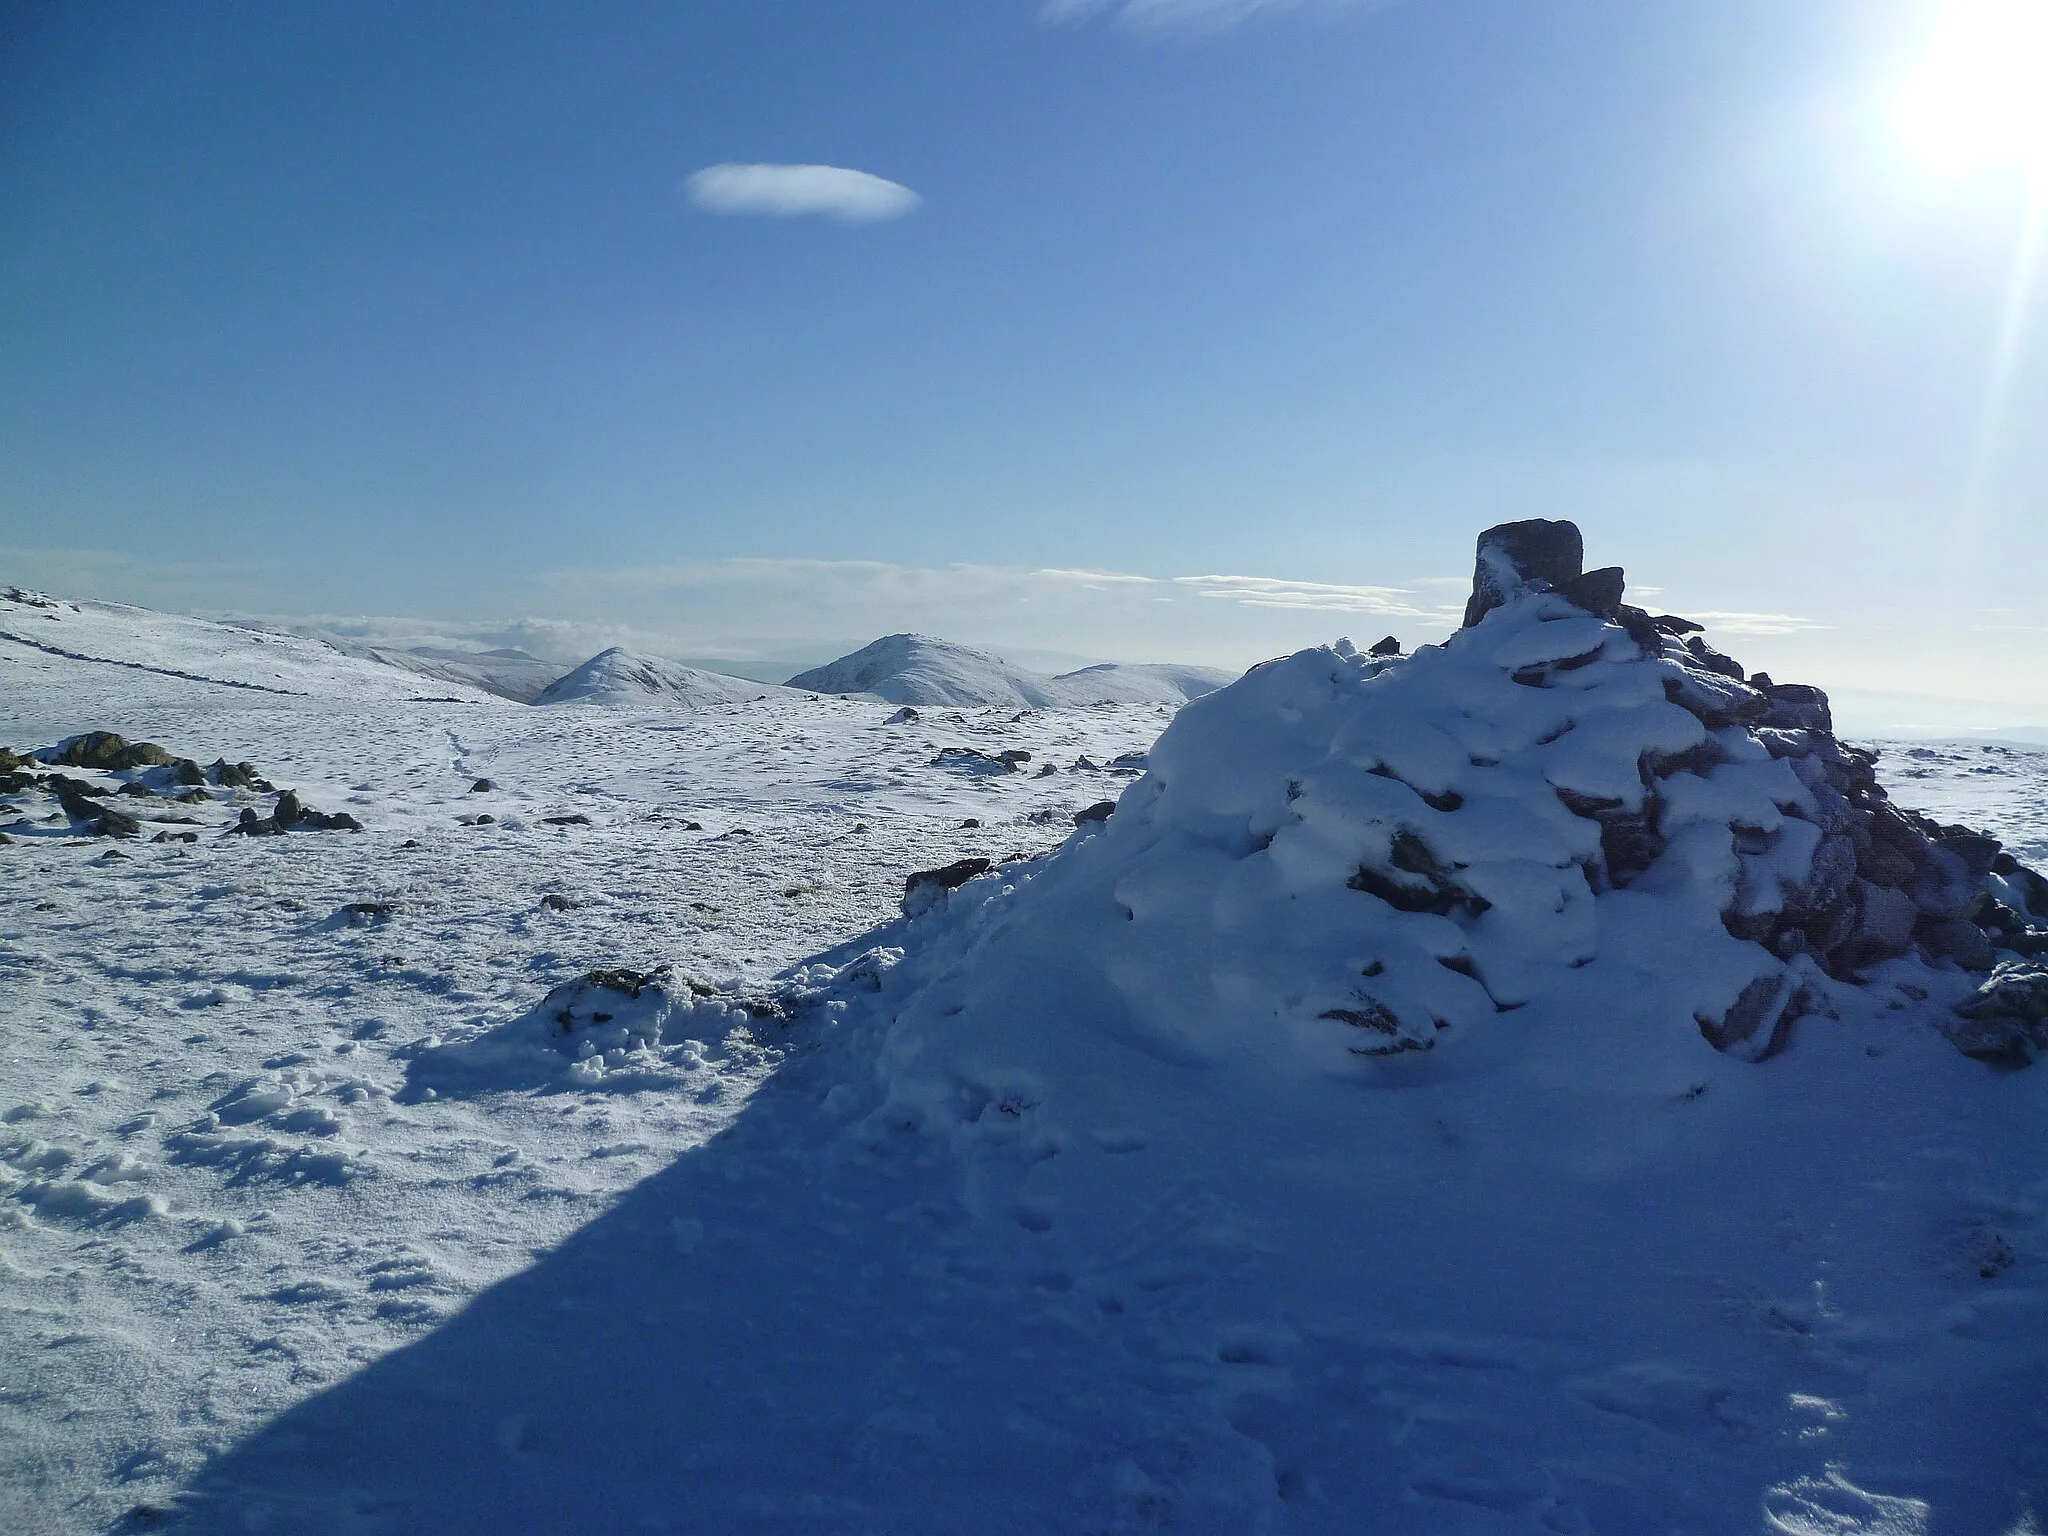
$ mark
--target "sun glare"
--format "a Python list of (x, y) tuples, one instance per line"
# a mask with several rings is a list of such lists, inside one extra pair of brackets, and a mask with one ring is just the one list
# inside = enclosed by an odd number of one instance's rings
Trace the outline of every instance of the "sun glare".
[(1923, 51), (1896, 104), (1896, 127), (1909, 156), (1924, 168), (1944, 172), (1967, 171), (2000, 164), (2016, 164), (2039, 173), (2048, 169), (2048, 0), (1944, 0)]

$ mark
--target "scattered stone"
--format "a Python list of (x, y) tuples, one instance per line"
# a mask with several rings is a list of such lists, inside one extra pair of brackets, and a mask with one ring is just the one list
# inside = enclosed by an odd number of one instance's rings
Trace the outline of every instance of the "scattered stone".
[(960, 830), (978, 829), (982, 826), (982, 822), (976, 818), (969, 818), (964, 820), (960, 825)]
[(490, 825), (495, 823), (495, 818), (491, 815), (487, 813), (476, 816), (471, 824), (479, 826), (486, 825)]
[(947, 747), (939, 751), (927, 766), (986, 775), (1014, 773), (1018, 771), (1016, 754), (1010, 753), (994, 756), (968, 747)]
[(193, 805), (209, 803), (211, 797), (202, 789), (195, 788), (175, 797), (176, 802)]
[(916, 918), (937, 905), (951, 892), (992, 867), (991, 861), (981, 856), (960, 860), (938, 869), (914, 872), (906, 878), (902, 906), (905, 917)]
[(2001, 962), (1973, 995), (1955, 1006), (1961, 1022), (1950, 1030), (1949, 1037), (1964, 1054), (2001, 1065), (2025, 1066), (2048, 1045), (2048, 967), (2033, 959)]
[(1138, 774), (1145, 771), (1149, 762), (1149, 754), (1141, 751), (1122, 754), (1111, 760), (1108, 766), (1110, 771), (1123, 774)]
[(1048, 762), (1040, 766), (1034, 777), (1041, 778), (1056, 776), (1060, 770), (1055, 764)]
[(253, 807), (244, 807), (240, 812), (237, 824), (229, 830), (229, 835), (262, 836), (281, 835), (283, 830), (273, 820), (260, 816)]
[(1093, 823), (1106, 822), (1116, 811), (1116, 802), (1111, 800), (1102, 800), (1073, 813), (1072, 818), (1073, 824), (1077, 827)]
[(191, 787), (203, 785), (206, 781), (205, 771), (191, 758), (178, 758), (172, 765), (172, 777), (177, 783)]
[(565, 912), (578, 909), (583, 903), (562, 895), (550, 893), (541, 898), (540, 904), (544, 909), (556, 912)]
[(853, 834), (868, 834), (871, 830), (865, 822), (859, 822), (851, 829)]
[(153, 843), (198, 843), (198, 833), (191, 831), (166, 831), (159, 832), (149, 840)]
[(886, 719), (885, 724), (894, 725), (917, 723), (921, 718), (920, 713), (914, 708), (905, 705)]
[(486, 777), (475, 780), (470, 788), (470, 793), (482, 793), (491, 791), (496, 788), (494, 781)]
[(146, 742), (131, 744), (118, 734), (105, 731), (94, 731), (70, 738), (60, 743), (47, 760), (60, 765), (106, 771), (114, 771), (171, 764), (176, 760), (160, 746)]
[(272, 814), (272, 820), (279, 829), (288, 828), (301, 820), (305, 813), (296, 792), (285, 790), (279, 795)]
[(1379, 657), (1387, 657), (1401, 654), (1402, 648), (1398, 638), (1390, 634), (1386, 636), (1369, 648), (1368, 654)]
[(116, 849), (108, 849), (99, 856), (99, 862), (106, 862), (119, 860), (124, 861), (128, 859), (128, 855)]
[(348, 926), (380, 925), (389, 921), (395, 912), (395, 904), (389, 901), (360, 901), (344, 905), (341, 912)]
[(587, 815), (580, 813), (541, 817), (541, 824), (548, 825), (567, 826), (572, 825), (589, 826), (593, 824)]
[(116, 793), (133, 798), (156, 798), (152, 791), (142, 784), (133, 782), (125, 782), (118, 787)]
[(248, 789), (252, 791), (265, 792), (270, 788), (258, 775), (254, 765), (248, 762), (230, 764), (223, 758), (218, 760), (205, 771), (215, 784), (223, 787)]

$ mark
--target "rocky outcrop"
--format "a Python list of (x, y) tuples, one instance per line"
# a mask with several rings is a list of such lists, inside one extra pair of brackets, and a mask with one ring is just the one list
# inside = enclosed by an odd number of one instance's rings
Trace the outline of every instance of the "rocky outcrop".
[(937, 869), (914, 872), (906, 878), (902, 906), (905, 916), (915, 918), (937, 905), (946, 895), (992, 867), (991, 861), (983, 857), (969, 857)]
[[(1668, 862), (1703, 821), (1719, 821), (1732, 834), (1733, 878), (1724, 881), (1723, 921), (1731, 936), (1757, 943), (1781, 961), (1810, 963), (1837, 980), (1856, 982), (1874, 965), (1907, 955), (1976, 972), (2048, 949), (2048, 880), (2021, 865), (1990, 834), (1895, 807), (1877, 777), (1878, 752), (1839, 741), (1825, 691), (1753, 673), (1707, 643), (1695, 622), (1625, 606), (1620, 569), (1581, 574), (1579, 534), (1567, 523), (1507, 524), (1481, 534), (1466, 628), (1519, 594), (1548, 591), (1605, 624), (1552, 623), (1562, 642), (1516, 659), (1513, 682), (1532, 688), (1577, 688), (1580, 670), (1610, 652), (1617, 625), (1657, 667), (1665, 700), (1699, 723), (1693, 740), (1643, 750), (1637, 762), (1638, 785), (1602, 794), (1570, 781), (1555, 785), (1566, 810), (1598, 824), (1601, 856), (1586, 867), (1594, 890), (1625, 888)], [(1760, 977), (1720, 1016), (1701, 1019), (1703, 1030), (1716, 1045), (1769, 1055), (1804, 1004), (1786, 972)], [(1360, 871), (1364, 886), (1406, 910), (1452, 911), (1464, 897), (1413, 838), (1396, 842), (1384, 870)], [(1972, 1001), (1970, 1020), (2011, 1019), (2010, 999), (2035, 995), (2002, 966), (2003, 982)], [(2011, 1029), (1986, 1027), (1967, 1037), (2008, 1043), (1966, 1047), (1973, 1054), (2010, 1055)]]

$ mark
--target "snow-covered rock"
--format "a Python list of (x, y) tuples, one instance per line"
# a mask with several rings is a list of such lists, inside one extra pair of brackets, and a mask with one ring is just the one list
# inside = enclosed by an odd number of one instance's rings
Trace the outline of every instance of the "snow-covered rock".
[(781, 690), (755, 681), (701, 670), (670, 661), (636, 655), (618, 646), (597, 655), (541, 690), (533, 702), (544, 705), (572, 702), (615, 704), (643, 704), (654, 702), (691, 707), (754, 700)]
[(1180, 703), (1230, 682), (1232, 673), (1194, 666), (1104, 663), (1054, 677), (1017, 667), (990, 653), (932, 637), (906, 633), (886, 636), (842, 658), (788, 679), (788, 686), (831, 695), (860, 694), (903, 705), (974, 707), (1078, 707), (1101, 703)]

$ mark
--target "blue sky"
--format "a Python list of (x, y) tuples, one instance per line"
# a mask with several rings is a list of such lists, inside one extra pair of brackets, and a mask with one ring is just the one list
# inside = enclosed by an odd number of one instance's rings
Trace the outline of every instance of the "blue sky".
[[(1751, 663), (1851, 690), (1966, 699), (1985, 724), (2048, 720), (2048, 307), (2014, 301), (2030, 193), (2048, 195), (2048, 152), (1910, 139), (1900, 117), (1960, 6), (2016, 30), (1929, 109), (1939, 125), (1996, 91), (1968, 74), (2039, 44), (2022, 0), (1401, 0), (1147, 0), (1047, 7), (1033, 0), (421, 6), (358, 1), (288, 7), (22, 4), (0, 16), (0, 577), (171, 607), (559, 626), (565, 647), (625, 634), (672, 654), (744, 654), (917, 627), (980, 643), (1110, 656), (1240, 662), (1344, 632), (1432, 637), (1484, 523), (1567, 515), (1664, 605), (1714, 613)], [(690, 197), (690, 176), (726, 164), (823, 165), (868, 173), (915, 194), (890, 218), (718, 211)]]

